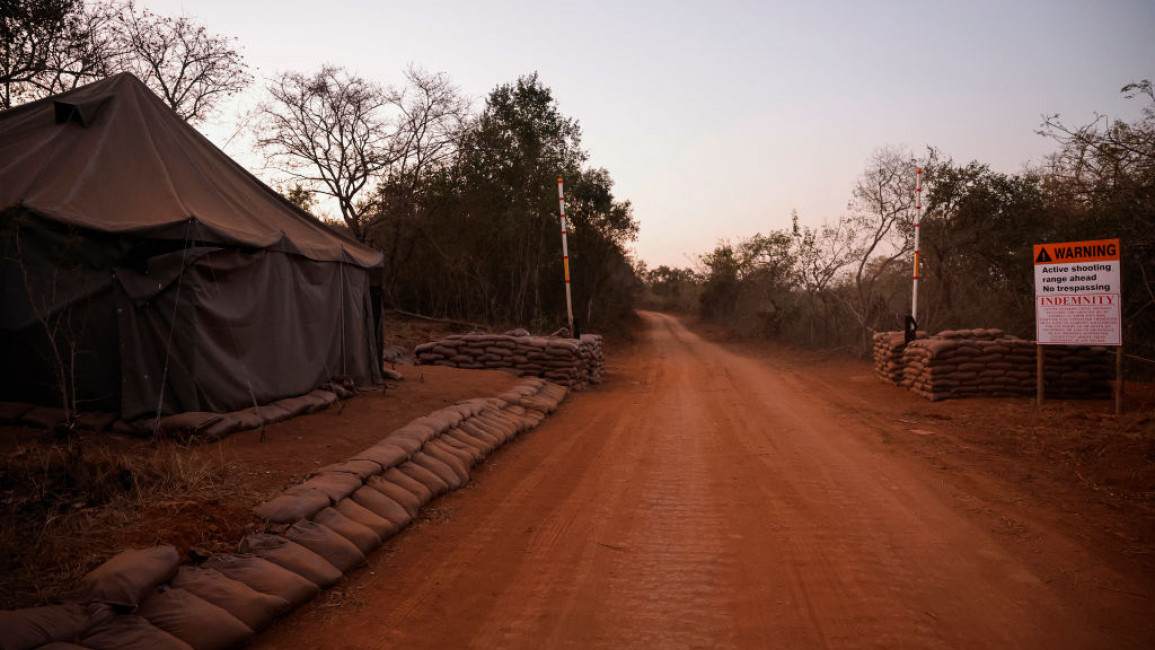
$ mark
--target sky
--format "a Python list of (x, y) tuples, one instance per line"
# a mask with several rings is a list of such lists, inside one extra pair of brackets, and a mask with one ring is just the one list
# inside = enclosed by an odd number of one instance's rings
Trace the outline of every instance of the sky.
[(974, 159), (1010, 174), (1054, 151), (1056, 143), (1036, 134), (1045, 114), (1060, 114), (1067, 124), (1081, 125), (1101, 114), (1130, 121), (1140, 115), (1140, 101), (1124, 99), (1118, 90), (1128, 82), (1155, 78), (1155, 0), (855, 1), (793, 2), (588, 0), (580, 3), (442, 0), (438, 2), (151, 0), (137, 3), (161, 14), (196, 16), (210, 31), (234, 37), (257, 80), (252, 91), (201, 130), (261, 177), (273, 180), (243, 137), (226, 142), (235, 129), (237, 110), (257, 100), (264, 81), (282, 71), (312, 72), (329, 62), (386, 85), (401, 83), (408, 64), (446, 74), (480, 108), (490, 89), (536, 71), (553, 93), (562, 113), (580, 121), (590, 165), (607, 169), (615, 181), (615, 197), (631, 202), (641, 230), (633, 252), (649, 265), (688, 266), (719, 243), (789, 226), (794, 209), (804, 225), (815, 225), (846, 213), (851, 191), (872, 153), (883, 146), (905, 147), (919, 154), (932, 145), (961, 164)]

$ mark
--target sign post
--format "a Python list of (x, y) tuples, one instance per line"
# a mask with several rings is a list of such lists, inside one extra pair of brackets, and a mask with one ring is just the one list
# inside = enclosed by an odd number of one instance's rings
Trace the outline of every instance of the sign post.
[[(1037, 361), (1037, 400), (1041, 406), (1043, 399), (1043, 345), (1060, 345), (1117, 346), (1122, 348), (1122, 321), (1120, 275), (1120, 247), (1118, 239), (1099, 240), (1035, 245), (1033, 251), (1035, 282)], [(1116, 387), (1117, 411), (1121, 409), (1122, 375), (1118, 367)]]

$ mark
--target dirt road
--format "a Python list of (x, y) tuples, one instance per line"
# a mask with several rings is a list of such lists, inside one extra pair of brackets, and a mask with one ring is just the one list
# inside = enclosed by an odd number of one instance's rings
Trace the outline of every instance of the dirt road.
[(279, 624), (260, 638), (258, 648), (841, 648), (1096, 648), (1153, 647), (1155, 631), (1151, 576), (1105, 560), (1092, 539), (1073, 536), (1047, 511), (1020, 505), (1010, 524), (983, 513), (992, 495), (1015, 502), (987, 478), (942, 471), (889, 438), (897, 434), (866, 409), (823, 391), (823, 385), (759, 359), (749, 359), (698, 337), (669, 315), (643, 314), (649, 330), (631, 358), (619, 359), (612, 383), (604, 389), (574, 395), (542, 427), (485, 462), (472, 485), (433, 504), (434, 516), (395, 539), (337, 592)]

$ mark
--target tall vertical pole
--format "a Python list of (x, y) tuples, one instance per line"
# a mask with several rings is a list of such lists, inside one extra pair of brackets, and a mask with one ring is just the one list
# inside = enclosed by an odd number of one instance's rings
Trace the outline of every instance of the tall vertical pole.
[(559, 207), (563, 253), (563, 261), (565, 285), (568, 323), (569, 329), (572, 337), (574, 334), (574, 324), (568, 255), (567, 232), (563, 186), (563, 180), (560, 176), (558, 179), (558, 189)]
[(911, 318), (917, 323), (918, 291), (920, 252), (921, 196), (922, 188), (921, 181), (922, 171), (921, 167), (916, 167), (916, 186), (915, 190), (916, 194), (915, 199), (916, 199), (914, 227), (914, 246), (913, 279), (911, 311)]

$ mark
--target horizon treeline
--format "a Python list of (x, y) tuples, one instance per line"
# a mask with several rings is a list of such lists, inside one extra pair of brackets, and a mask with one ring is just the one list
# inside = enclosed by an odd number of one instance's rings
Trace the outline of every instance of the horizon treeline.
[(653, 308), (699, 314), (704, 319), (755, 336), (808, 347), (843, 348), (861, 356), (869, 353), (872, 332), (901, 330), (910, 311), (915, 205), (915, 169), (923, 168), (918, 326), (925, 332), (991, 326), (1028, 339), (1035, 338), (1032, 244), (1118, 238), (1122, 247), (1123, 339), (1131, 367), (1145, 375), (1155, 374), (1155, 95), (1148, 80), (1123, 86), (1124, 96), (1145, 103), (1140, 118), (1130, 123), (1101, 117), (1085, 125), (1067, 125), (1056, 116), (1046, 117), (1038, 132), (1056, 143), (1055, 153), (1015, 174), (997, 172), (978, 160), (961, 164), (933, 147), (920, 155), (890, 146), (876, 151), (853, 190), (847, 214), (813, 228), (800, 225), (795, 213), (792, 227), (721, 242), (692, 268), (639, 269), (647, 289), (640, 303)]

